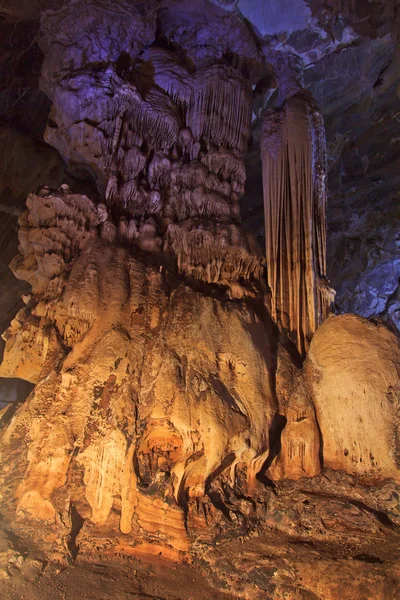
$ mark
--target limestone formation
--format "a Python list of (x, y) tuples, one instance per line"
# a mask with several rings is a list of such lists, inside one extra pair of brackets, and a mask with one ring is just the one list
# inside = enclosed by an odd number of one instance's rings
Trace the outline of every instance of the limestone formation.
[[(175, 506), (184, 507), (191, 497), (203, 497), (215, 476), (227, 469), (232, 487), (243, 469), (249, 490), (268, 453), (268, 432), (276, 407), (269, 368), (271, 357), (267, 334), (257, 312), (245, 301), (238, 305), (221, 291), (210, 297), (178, 280), (167, 264), (151, 254), (107, 236), (107, 209), (61, 188), (56, 195), (46, 192), (41, 196), (29, 196), (29, 212), (20, 219), (21, 256), (13, 263), (16, 274), (29, 280), (34, 294), (7, 332), (5, 355), (0, 375), (18, 376), (38, 384), (33, 394), (4, 432), (1, 455), (15, 458), (10, 472), (3, 473), (2, 500), (11, 506), (15, 497), (18, 523), (44, 522), (53, 530), (61, 529), (64, 544), (70, 532), (71, 511), (76, 511), (91, 526), (102, 526), (116, 537), (143, 529), (143, 541), (153, 534), (146, 511), (165, 510), (165, 544), (182, 549), (186, 548), (183, 515)], [(23, 438), (26, 450), (14, 457), (13, 450)], [(13, 474), (20, 467), (24, 473), (19, 484)], [(169, 529), (176, 520), (177, 533)]]
[(382, 323), (375, 324), (353, 314), (329, 318), (315, 334), (311, 343), (306, 365), (313, 392), (314, 404), (323, 442), (323, 460), (326, 467), (341, 470), (373, 480), (386, 478), (399, 480), (399, 412), (400, 390), (399, 384), (400, 362), (400, 347), (398, 337)]
[[(388, 598), (399, 590), (398, 547), (400, 521), (399, 443), (400, 342), (385, 325), (350, 315), (328, 317), (333, 294), (326, 278), (326, 152), (323, 119), (310, 93), (299, 88), (298, 63), (275, 46), (267, 56), (232, 2), (122, 2), (78, 0), (50, 8), (42, 13), (40, 45), (45, 55), (40, 84), (53, 103), (44, 138), (62, 154), (72, 179), (90, 174), (98, 190), (85, 194), (64, 183), (53, 190), (44, 185), (28, 194), (25, 211), (19, 216), (19, 254), (10, 262), (13, 273), (32, 288), (5, 334), (0, 377), (24, 379), (35, 386), (25, 402), (0, 411), (0, 578), (8, 579), (10, 570), (38, 571), (28, 556), (65, 564), (83, 557), (98, 566), (97, 558), (160, 566), (161, 558), (175, 561), (183, 572), (191, 561), (209, 575), (205, 596), (217, 585), (219, 597), (321, 600)], [(262, 150), (266, 222), (267, 259), (252, 235), (242, 228), (239, 206), (246, 180), (244, 157), (249, 140), (253, 110), (263, 113)], [(263, 93), (275, 107), (264, 111)], [(163, 579), (174, 581), (170, 566)]]
[[(42, 78), (54, 101), (46, 138), (60, 149), (69, 164), (79, 163), (94, 172), (105, 201), (99, 204), (62, 186), (56, 193), (45, 188), (27, 198), (27, 211), (19, 218), (19, 255), (11, 265), (17, 277), (30, 282), (33, 291), (5, 334), (6, 348), (0, 375), (24, 378), (36, 384), (35, 391), (6, 428), (2, 438), (2, 456), (13, 465), (2, 472), (2, 502), (17, 531), (29, 531), (44, 523), (43, 546), (61, 554), (67, 547), (77, 518), (82, 521), (81, 546), (96, 544), (133, 551), (177, 553), (188, 549), (186, 527), (198, 528), (206, 516), (195, 503), (213, 494), (225, 502), (220, 479), (240, 497), (250, 495), (269, 450), (269, 430), (277, 410), (272, 371), (272, 350), (264, 315), (264, 257), (252, 237), (241, 230), (238, 200), (243, 192), (245, 177), (243, 161), (251, 120), (251, 85), (241, 68), (211, 57), (194, 70), (176, 53), (155, 45), (141, 53), (145, 40), (154, 35), (150, 17), (137, 14), (126, 26), (133, 44), (121, 54), (111, 44), (107, 49), (111, 63), (102, 71), (92, 69), (100, 54), (74, 28), (79, 7), (75, 5), (60, 17), (49, 15), (42, 28), (47, 56)], [(60, 25), (71, 47), (60, 46), (54, 35), (55, 22)], [(101, 39), (102, 20), (91, 21), (91, 39)], [(16, 453), (23, 439), (24, 451)]]
[(314, 332), (327, 316), (335, 294), (329, 287), (326, 277), (326, 154), (324, 128), (321, 116), (311, 97), (305, 92), (290, 96), (281, 110), (270, 110), (264, 115), (262, 137), (262, 149), (268, 281), (272, 294), (271, 316), (292, 336), (301, 354), (305, 351)]
[(286, 479), (298, 480), (304, 477), (314, 477), (320, 473), (323, 461), (322, 452), (322, 443), (319, 426), (309, 382), (302, 371), (293, 359), (293, 355), (287, 342), (283, 337), (278, 348), (278, 356), (275, 381), (279, 412), (275, 417), (272, 433), (279, 441), (279, 447), (272, 448), (266, 466), (268, 466), (267, 475), (274, 481)]

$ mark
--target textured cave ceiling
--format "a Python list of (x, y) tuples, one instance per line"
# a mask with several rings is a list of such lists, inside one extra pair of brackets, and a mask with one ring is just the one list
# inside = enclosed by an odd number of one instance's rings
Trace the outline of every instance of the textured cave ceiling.
[[(166, 6), (174, 8), (176, 21), (185, 17), (206, 23), (212, 11), (234, 11), (247, 28), (254, 47), (272, 67), (277, 78), (277, 88), (271, 100), (279, 104), (279, 90), (287, 64), (303, 80), (304, 86), (312, 92), (325, 118), (329, 156), (328, 249), (328, 274), (337, 293), (337, 304), (343, 311), (354, 311), (366, 316), (382, 316), (398, 326), (400, 306), (398, 281), (400, 274), (399, 241), (398, 163), (400, 156), (400, 79), (398, 39), (398, 0), (236, 0), (203, 0), (195, 2), (137, 2), (131, 1), (142, 11), (157, 11), (160, 15)], [(59, 154), (43, 142), (43, 135), (50, 109), (50, 102), (40, 87), (39, 79), (43, 56), (39, 43), (39, 23), (44, 11), (61, 10), (68, 0), (0, 0), (0, 209), (1, 213), (0, 276), (2, 287), (0, 324), (4, 330), (19, 305), (19, 295), (27, 290), (26, 284), (17, 281), (8, 269), (8, 264), (17, 248), (16, 221), (29, 191), (36, 190), (41, 183), (55, 187), (65, 180), (78, 191), (97, 193), (91, 177), (77, 166), (73, 173), (67, 171)], [(259, 115), (270, 100), (271, 72), (255, 76), (253, 133), (247, 158), (247, 180), (246, 193), (241, 202), (244, 225), (264, 242), (260, 151), (259, 146)], [(200, 30), (195, 44), (205, 44)], [(112, 2), (113, 10), (119, 11), (119, 2)]]

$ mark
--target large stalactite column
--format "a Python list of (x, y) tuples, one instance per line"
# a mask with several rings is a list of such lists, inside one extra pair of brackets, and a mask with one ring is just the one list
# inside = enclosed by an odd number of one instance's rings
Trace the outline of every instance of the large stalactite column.
[[(95, 547), (121, 552), (180, 553), (188, 548), (187, 530), (210, 522), (217, 506), (229, 514), (237, 500), (246, 506), (254, 479), (269, 453), (269, 430), (277, 408), (272, 372), (273, 358), (266, 327), (263, 291), (264, 258), (252, 237), (241, 229), (238, 204), (245, 180), (243, 157), (251, 124), (251, 91), (246, 60), (223, 56), (232, 38), (230, 27), (242, 28), (245, 42), (248, 29), (233, 15), (218, 11), (211, 31), (196, 32), (196, 15), (180, 29), (190, 37), (202, 40), (199, 61), (187, 60), (183, 52), (155, 42), (155, 20), (121, 1), (116, 15), (113, 3), (101, 2), (96, 11), (84, 2), (45, 17), (42, 28), (45, 59), (41, 83), (54, 102), (45, 138), (59, 149), (71, 169), (90, 171), (103, 198), (100, 203), (64, 188), (30, 195), (20, 222), (20, 254), (11, 265), (17, 276), (31, 282), (32, 294), (6, 334), (6, 352), (0, 375), (22, 377), (36, 384), (32, 395), (0, 433), (0, 508), (15, 533), (52, 553)], [(177, 15), (173, 15), (171, 36), (175, 35)], [(253, 52), (251, 40), (243, 51)]]
[(323, 119), (310, 94), (302, 90), (286, 100), (282, 108), (266, 111), (262, 125), (262, 157), (266, 234), (266, 252), (268, 267), (268, 283), (272, 292), (272, 316), (279, 326), (289, 333), (300, 353), (304, 354), (316, 329), (326, 318), (334, 297), (326, 279), (326, 146)]

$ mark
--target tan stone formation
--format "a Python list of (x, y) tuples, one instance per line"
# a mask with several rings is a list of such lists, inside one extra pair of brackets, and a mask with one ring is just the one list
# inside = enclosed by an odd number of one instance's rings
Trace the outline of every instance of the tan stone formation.
[[(253, 237), (242, 229), (238, 204), (245, 185), (244, 157), (251, 127), (252, 84), (263, 69), (255, 39), (234, 10), (228, 14), (215, 4), (206, 20), (205, 3), (176, 2), (170, 7), (119, 2), (118, 17), (109, 0), (100, 0), (94, 15), (91, 6), (79, 1), (42, 16), (42, 46), (46, 54), (41, 83), (54, 102), (45, 138), (57, 147), (73, 171), (88, 170), (95, 177), (101, 202), (71, 191), (67, 185), (28, 195), (26, 211), (19, 218), (19, 254), (10, 265), (17, 277), (30, 283), (32, 292), (4, 335), (6, 345), (0, 376), (24, 378), (36, 385), (24, 405), (0, 412), (0, 516), (7, 524), (0, 546), (13, 562), (19, 560), (13, 539), (50, 560), (112, 558), (190, 560), (214, 575), (225, 597), (252, 598), (339, 599), (348, 588), (350, 600), (373, 599), (349, 568), (348, 559), (372, 564), (371, 579), (385, 600), (390, 581), (399, 581), (395, 553), (399, 541), (398, 413), (400, 381), (400, 350), (397, 338), (386, 327), (348, 315), (326, 319), (332, 295), (325, 278), (325, 209), (324, 132), (320, 114), (307, 93), (290, 96), (282, 110), (266, 113), (263, 135), (264, 182), (266, 193), (268, 290), (264, 281), (266, 262)], [(341, 562), (331, 586), (328, 575), (333, 556)], [(307, 359), (303, 355), (314, 333)], [(358, 569), (365, 579), (367, 566)]]
[[(269, 451), (269, 430), (277, 409), (272, 372), (272, 353), (264, 321), (263, 256), (252, 237), (241, 230), (238, 203), (245, 181), (243, 158), (251, 121), (251, 84), (241, 70), (212, 56), (195, 69), (171, 51), (154, 45), (139, 55), (147, 38), (153, 36), (151, 15), (130, 20), (132, 47), (116, 57), (104, 72), (92, 70), (98, 52), (74, 28), (79, 7), (75, 6), (59, 16), (50, 14), (43, 24), (44, 46), (48, 52), (42, 78), (54, 102), (47, 135), (70, 163), (80, 163), (96, 174), (106, 202), (97, 204), (63, 186), (55, 193), (45, 189), (28, 197), (26, 212), (20, 217), (19, 254), (11, 266), (17, 276), (30, 282), (33, 292), (7, 332), (5, 356), (0, 375), (25, 378), (37, 384), (36, 390), (3, 432), (1, 455), (13, 464), (2, 472), (2, 503), (18, 531), (31, 531), (43, 523), (42, 543), (57, 553), (68, 547), (76, 521), (81, 522), (81, 547), (95, 543), (129, 552), (154, 552), (174, 553), (188, 549), (187, 528), (204, 527), (205, 513), (195, 499), (210, 504), (208, 495), (219, 496), (220, 479), (240, 497), (249, 495)], [(71, 44), (69, 51), (54, 38), (54, 24), (58, 22)], [(90, 28), (93, 41), (102, 35), (101, 19), (93, 19)]]
[(338, 469), (373, 480), (390, 478), (399, 481), (399, 458), (400, 346), (398, 337), (384, 324), (375, 324), (353, 314), (329, 318), (316, 333), (311, 343), (306, 363), (306, 370), (312, 389), (316, 414), (322, 435), (324, 465), (329, 468)]
[[(2, 472), (2, 502), (12, 504), (15, 497), (17, 525), (43, 522), (52, 531), (60, 530), (64, 544), (70, 532), (71, 511), (75, 511), (93, 528), (99, 527), (115, 537), (143, 530), (141, 540), (152, 539), (154, 511), (164, 512), (165, 533), (156, 540), (183, 551), (187, 546), (182, 507), (193, 497), (203, 497), (216, 475), (228, 469), (230, 484), (234, 487), (239, 468), (250, 490), (268, 452), (268, 433), (276, 408), (269, 368), (272, 358), (262, 320), (245, 300), (240, 306), (225, 293), (206, 295), (179, 281), (155, 256), (101, 239), (107, 211), (63, 189), (57, 195), (29, 196), (29, 212), (20, 219), (21, 256), (13, 265), (19, 277), (28, 273), (35, 295), (7, 332), (5, 356), (0, 375), (18, 376), (37, 383), (35, 391), (2, 435), (2, 457), (14, 457), (11, 471)], [(62, 248), (63, 267), (49, 269)], [(55, 244), (43, 252), (42, 245), (51, 238)], [(74, 251), (81, 244), (82, 253), (73, 261)], [(15, 478), (15, 469), (22, 474), (19, 483)], [(43, 272), (50, 277), (43, 287)], [(25, 451), (19, 450), (23, 438)]]
[(321, 467), (338, 470), (360, 477), (367, 483), (389, 480), (399, 481), (399, 451), (398, 446), (400, 386), (400, 346), (398, 336), (383, 323), (374, 323), (355, 315), (330, 316), (313, 336), (303, 369), (298, 369), (286, 346), (280, 345), (276, 373), (276, 389), (280, 418), (274, 425), (281, 430), (279, 451), (272, 452), (268, 464), (268, 476), (275, 480), (288, 479), (297, 480), (302, 477), (313, 477), (319, 474)]
[[(278, 356), (275, 381), (277, 398), (279, 407), (279, 415), (275, 419), (275, 427), (281, 432), (279, 440), (281, 446), (272, 451), (268, 462), (269, 466), (267, 474), (274, 481), (285, 479), (298, 480), (304, 477), (314, 477), (320, 473), (322, 453), (320, 433), (313, 400), (309, 383), (303, 372), (296, 363), (293, 356), (287, 344), (281, 343), (278, 349)], [(276, 432), (272, 430), (271, 435)]]
[(324, 127), (322, 117), (308, 92), (301, 91), (288, 98), (282, 109), (272, 109), (264, 115), (262, 137), (262, 153), (266, 238), (266, 254), (268, 266), (268, 282), (272, 292), (271, 317), (288, 332), (302, 354), (306, 351), (313, 334), (326, 317), (334, 298), (334, 292), (329, 287), (326, 277), (326, 148)]

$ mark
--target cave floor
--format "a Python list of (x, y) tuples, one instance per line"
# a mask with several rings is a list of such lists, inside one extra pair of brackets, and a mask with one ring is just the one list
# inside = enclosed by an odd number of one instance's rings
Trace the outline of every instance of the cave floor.
[(51, 564), (44, 565), (28, 557), (14, 563), (0, 581), (0, 600), (115, 600), (151, 599), (158, 600), (212, 600), (242, 598), (258, 600), (391, 600), (400, 597), (400, 577), (399, 544), (393, 539), (388, 539), (386, 545), (380, 540), (367, 546), (365, 553), (357, 554), (347, 545), (344, 536), (342, 544), (316, 544), (270, 531), (241, 541), (237, 539), (227, 540), (217, 548), (209, 546), (189, 563), (176, 563), (157, 556), (139, 559), (135, 558), (89, 562), (83, 557), (78, 557), (74, 564), (62, 567)]
[(10, 529), (4, 519), (0, 521), (0, 600), (132, 600), (136, 598), (162, 600), (216, 600), (241, 598), (251, 600), (400, 600), (400, 486), (389, 481), (374, 485), (366, 485), (343, 473), (324, 470), (321, 476), (296, 482), (282, 482), (273, 488), (259, 484), (252, 512), (245, 518), (239, 511), (230, 520), (218, 514), (213, 526), (189, 532), (192, 542), (190, 554), (179, 562), (168, 561), (159, 551), (161, 545), (146, 544), (155, 554), (145, 553), (139, 539), (130, 547), (131, 557), (122, 556), (109, 546), (85, 539), (82, 531), (78, 539), (76, 558), (62, 556), (60, 563), (43, 560), (44, 554), (26, 547)]
[(48, 567), (38, 575), (27, 576), (21, 571), (10, 578), (0, 582), (0, 599), (5, 600), (108, 600), (158, 599), (179, 600), (184, 599), (201, 600), (229, 598), (235, 597), (225, 593), (218, 592), (198, 569), (182, 564), (176, 564), (163, 560), (156, 560), (151, 562), (136, 561), (121, 564), (108, 562), (80, 563), (63, 568)]

